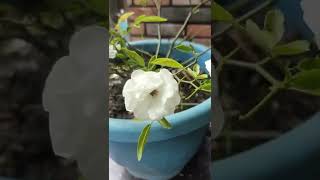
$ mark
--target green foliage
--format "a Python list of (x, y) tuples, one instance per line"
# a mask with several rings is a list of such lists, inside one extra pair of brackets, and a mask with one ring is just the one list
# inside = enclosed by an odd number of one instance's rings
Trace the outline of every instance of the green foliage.
[(268, 52), (269, 51), (273, 48), (276, 43), (271, 33), (265, 30), (261, 30), (256, 23), (251, 20), (247, 20), (246, 25), (246, 30), (248, 34), (251, 38), (254, 43), (264, 50)]
[(200, 90), (206, 91), (207, 92), (211, 92), (212, 87), (211, 84), (211, 80), (207, 80), (200, 86)]
[(213, 2), (212, 9), (213, 20), (216, 21), (232, 21), (234, 19), (232, 15), (226, 10), (221, 6), (215, 2)]
[(158, 65), (166, 67), (181, 69), (182, 69), (185, 67), (177, 61), (173, 59), (169, 58), (158, 58), (154, 60), (150, 63), (153, 64)]
[(162, 118), (162, 119), (158, 121), (161, 126), (166, 129), (171, 129), (172, 127), (172, 126), (169, 121), (165, 118)]
[(272, 54), (275, 56), (288, 56), (297, 55), (309, 51), (310, 44), (308, 41), (300, 40), (296, 40), (298, 41), (291, 42), (287, 44), (282, 45), (278, 45), (273, 48), (272, 50)]
[(191, 45), (189, 46), (184, 45), (180, 44), (181, 45), (178, 45), (174, 48), (182, 52), (189, 53), (195, 52), (194, 51), (194, 49)]
[(136, 64), (141, 67), (145, 67), (145, 63), (144, 58), (140, 56), (137, 52), (130, 50), (126, 48), (122, 48), (122, 50), (129, 58), (131, 60)]
[(301, 70), (305, 70), (320, 69), (320, 58), (318, 57), (314, 58), (307, 58), (303, 60), (299, 63), (299, 67)]
[(152, 124), (149, 124), (145, 126), (141, 132), (138, 140), (137, 151), (137, 157), (138, 161), (141, 161), (145, 146), (146, 143), (148, 139), (150, 133), (151, 125)]
[(266, 31), (270, 32), (276, 44), (277, 43), (282, 39), (282, 38), (285, 31), (284, 25), (285, 19), (281, 11), (279, 10), (272, 10), (268, 12), (265, 19), (264, 28)]
[(141, 23), (155, 23), (166, 22), (167, 20), (168, 19), (164, 18), (157, 16), (151, 16), (141, 15), (135, 19), (134, 23), (133, 23), (135, 27), (140, 28)]
[(302, 71), (298, 73), (291, 79), (289, 83), (290, 87), (294, 88), (306, 93), (314, 95), (320, 96), (320, 69), (314, 69), (312, 70), (308, 70)]

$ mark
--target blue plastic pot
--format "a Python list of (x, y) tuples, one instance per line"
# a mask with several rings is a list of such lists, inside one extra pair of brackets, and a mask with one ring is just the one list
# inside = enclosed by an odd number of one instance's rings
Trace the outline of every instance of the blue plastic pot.
[[(190, 109), (168, 116), (167, 118), (173, 126), (171, 130), (164, 129), (157, 123), (153, 124), (149, 138), (141, 161), (139, 163), (136, 156), (137, 145), (137, 141), (140, 133), (144, 126), (151, 121), (138, 122), (125, 119), (119, 119), (109, 118), (109, 156), (120, 165), (124, 166), (133, 175), (140, 178), (151, 180), (167, 180), (176, 175), (182, 170), (185, 165), (193, 156), (196, 152), (207, 130), (211, 117), (211, 98), (204, 102)], [(131, 45), (137, 48), (150, 52), (155, 52), (158, 40), (144, 40), (142, 41), (132, 42)], [(191, 57), (191, 55), (175, 51), (173, 51), (172, 57), (182, 61), (186, 60)], [(209, 59), (211, 59), (211, 49), (199, 58), (199, 63), (204, 71), (204, 62)], [(162, 40), (161, 45), (160, 54), (165, 54), (171, 42)], [(197, 52), (202, 52), (208, 48), (198, 44), (191, 43)], [(184, 44), (189, 44), (188, 42)]]

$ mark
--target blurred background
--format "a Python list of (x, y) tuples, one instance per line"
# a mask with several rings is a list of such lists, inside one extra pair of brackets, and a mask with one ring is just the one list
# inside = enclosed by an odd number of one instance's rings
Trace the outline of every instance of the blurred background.
[(59, 180), (67, 180), (78, 179), (79, 174), (74, 161), (60, 158), (55, 156), (52, 150), (49, 134), (48, 123), (48, 115), (43, 109), (41, 99), (44, 82), (52, 66), (59, 58), (68, 54), (68, 45), (71, 35), (82, 27), (93, 24), (107, 25), (107, 17), (106, 8), (107, 4), (105, 0), (76, 0), (72, 1), (38, 0), (2, 0), (0, 3), (0, 177), (14, 177), (35, 180), (50, 180), (54, 179)]
[[(282, 91), (273, 98), (254, 116), (246, 120), (239, 120), (239, 115), (246, 113), (264, 97), (268, 91), (269, 84), (256, 72), (242, 68), (225, 65), (220, 77), (220, 91), (222, 104), (226, 115), (224, 131), (222, 133), (214, 143), (213, 152), (213, 160), (221, 160), (252, 149), (258, 146), (275, 139), (303, 124), (316, 113), (320, 111), (320, 100), (319, 96), (313, 96), (291, 91)], [(286, 30), (282, 42), (288, 42), (299, 39), (312, 40), (313, 36), (303, 20), (303, 12), (300, 6), (301, 0), (276, 0), (272, 1), (250, 0), (217, 0), (216, 2), (221, 5), (226, 9), (237, 19), (250, 14), (251, 19), (263, 28), (264, 19), (266, 12), (271, 9), (280, 9), (285, 17), (285, 24)], [(240, 33), (235, 30), (231, 30), (222, 35), (214, 38), (213, 43), (216, 50), (225, 55), (237, 46), (241, 49), (240, 53), (235, 54), (235, 57), (248, 62), (258, 62), (261, 58), (261, 52), (254, 48), (248, 39), (244, 38)], [(282, 79), (281, 67), (284, 62), (272, 62), (264, 67), (277, 78)], [(225, 27), (225, 23), (215, 23), (214, 27), (215, 32), (218, 32)], [(300, 57), (284, 57), (284, 61), (296, 62)], [(319, 156), (320, 152), (315, 152), (314, 156)], [(297, 152), (302, 152), (302, 149), (296, 148)], [(266, 6), (261, 6), (268, 2)], [(307, 151), (305, 157), (308, 157)], [(241, 23), (245, 24), (245, 20)]]

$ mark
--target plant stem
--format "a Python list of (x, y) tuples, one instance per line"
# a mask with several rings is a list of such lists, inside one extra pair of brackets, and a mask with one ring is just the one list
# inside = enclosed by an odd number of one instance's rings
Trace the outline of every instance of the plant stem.
[(186, 27), (189, 21), (193, 14), (195, 14), (198, 9), (204, 4), (208, 2), (209, 2), (209, 0), (205, 0), (203, 1), (193, 8), (188, 14), (185, 20), (183, 25), (182, 26), (179, 30), (175, 37), (170, 45), (168, 52), (166, 56), (167, 58), (171, 56), (172, 50), (176, 42), (182, 33), (183, 31)]
[(225, 63), (225, 60), (230, 58), (236, 53), (240, 50), (240, 47), (237, 47), (234, 49), (224, 57), (222, 57), (220, 62), (218, 66), (217, 67), (216, 73), (219, 78), (219, 75), (221, 72)]
[[(210, 50), (211, 50), (211, 46), (204, 51), (190, 58), (182, 63), (184, 65), (185, 65), (191, 62), (191, 61), (200, 57)], [(187, 67), (191, 66), (189, 65), (190, 66), (185, 66)], [(192, 62), (191, 65), (193, 64)]]
[(148, 52), (141, 49), (136, 48), (131, 45), (130, 44), (126, 39), (122, 39), (125, 41), (129, 48), (133, 49), (137, 51), (150, 57), (152, 57), (152, 55)]
[(247, 13), (234, 21), (234, 22), (227, 26), (222, 30), (219, 32), (214, 33), (213, 38), (215, 39), (222, 35), (223, 34), (231, 29), (232, 27), (237, 26), (238, 26), (240, 22), (245, 20), (259, 12), (261, 10), (270, 5), (274, 0), (266, 0), (266, 1), (257, 7), (251, 10)]
[[(160, 49), (161, 43), (161, 25), (159, 22), (157, 26), (158, 42), (156, 52), (156, 57), (158, 57)], [(161, 4), (159, 0), (153, 0), (156, 5), (157, 10), (158, 12), (157, 14), (160, 18), (161, 16)]]
[(267, 81), (273, 85), (278, 85), (279, 83), (279, 81), (277, 80), (268, 72), (258, 64), (254, 63), (240, 62), (242, 61), (232, 60), (228, 60), (230, 59), (226, 60), (225, 59), (225, 64), (237, 66), (242, 67), (249, 69), (254, 70), (264, 77)]
[(270, 92), (254, 107), (248, 112), (244, 115), (242, 115), (238, 118), (241, 120), (244, 120), (250, 118), (252, 116), (262, 108), (274, 95), (278, 93), (281, 89), (280, 87), (274, 86), (276, 87), (272, 87)]
[(198, 93), (199, 88), (196, 88), (189, 96), (184, 99), (187, 100), (191, 98), (197, 91)]

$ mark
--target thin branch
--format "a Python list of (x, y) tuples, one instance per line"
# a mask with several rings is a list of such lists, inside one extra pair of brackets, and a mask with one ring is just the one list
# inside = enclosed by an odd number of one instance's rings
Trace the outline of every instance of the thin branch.
[(217, 67), (216, 73), (219, 78), (219, 76), (222, 70), (225, 63), (225, 60), (228, 59), (229, 59), (236, 53), (240, 50), (240, 47), (237, 47), (234, 49), (224, 57), (222, 57), (220, 62), (218, 66)]
[(253, 70), (257, 72), (264, 77), (267, 81), (273, 85), (278, 85), (280, 82), (277, 80), (268, 72), (258, 64), (254, 63), (249, 63), (236, 60), (231, 60), (229, 59), (225, 61), (225, 64), (237, 66), (242, 67)]
[(209, 2), (209, 0), (205, 0), (203, 1), (193, 8), (188, 14), (182, 26), (174, 38), (170, 46), (167, 54), (166, 57), (169, 57), (171, 55), (172, 51), (173, 48), (176, 42), (186, 27), (189, 21), (193, 14), (195, 14), (202, 5), (208, 2)]
[(245, 115), (241, 115), (239, 118), (240, 120), (244, 120), (249, 118), (258, 112), (271, 98), (281, 90), (281, 88), (277, 87), (273, 87), (269, 93), (253, 108), (247, 113)]
[(259, 12), (261, 10), (265, 8), (271, 4), (274, 0), (266, 0), (266, 1), (257, 7), (253, 9), (241, 17), (236, 20), (231, 24), (230, 24), (224, 28), (224, 29), (219, 32), (214, 33), (213, 38), (214, 39), (218, 38), (220, 36), (227, 31), (228, 31), (235, 26), (238, 26), (240, 22), (244, 21), (245, 20)]
[[(161, 23), (158, 23), (157, 27), (158, 41), (156, 52), (156, 57), (158, 57), (160, 49), (161, 43)], [(161, 2), (158, 0), (153, 0), (156, 5), (157, 10), (157, 14), (160, 18), (161, 16)]]

